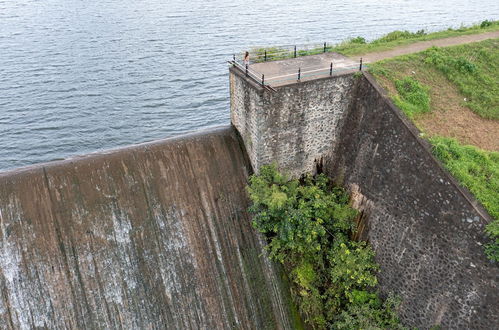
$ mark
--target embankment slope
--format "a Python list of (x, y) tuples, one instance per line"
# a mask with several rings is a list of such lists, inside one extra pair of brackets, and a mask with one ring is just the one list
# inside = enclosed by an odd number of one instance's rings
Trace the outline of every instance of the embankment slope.
[(160, 328), (195, 329), (252, 328), (290, 328), (286, 299), (274, 268), (262, 254), (262, 242), (252, 229), (247, 209), (248, 202), (244, 188), (251, 169), (234, 129), (226, 127), (190, 135), (60, 162), (50, 163), (0, 174), (0, 319), (4, 321), (0, 328)]

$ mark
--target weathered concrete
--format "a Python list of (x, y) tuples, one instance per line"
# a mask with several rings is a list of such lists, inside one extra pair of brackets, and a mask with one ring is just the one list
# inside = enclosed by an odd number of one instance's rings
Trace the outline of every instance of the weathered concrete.
[(286, 169), (293, 177), (298, 177), (306, 173), (314, 172), (318, 163), (325, 154), (331, 152), (331, 146), (335, 145), (339, 128), (342, 124), (343, 113), (349, 106), (351, 102), (355, 80), (351, 74), (346, 74), (293, 84), (280, 87), (276, 93), (265, 91), (250, 78), (246, 78), (237, 68), (231, 68), (230, 73), (231, 103), (231, 121), (240, 133), (244, 141), (250, 160), (256, 172), (264, 164), (276, 162), (281, 169)]
[(60, 328), (100, 329), (105, 328), (239, 329), (290, 328), (287, 290), (281, 290), (275, 268), (262, 254), (262, 242), (251, 227), (247, 210), (248, 202), (244, 188), (251, 169), (233, 129), (229, 127), (66, 161), (39, 165), (0, 175), (0, 329)]
[(305, 82), (276, 88), (276, 93), (261, 89), (236, 69), (231, 69), (231, 105), (232, 123), (240, 130), (254, 168), (273, 162), (296, 177), (314, 171), (318, 165), (336, 182), (351, 189), (353, 206), (363, 211), (362, 219), (368, 227), (361, 235), (370, 241), (376, 252), (376, 258), (381, 267), (379, 278), (381, 290), (385, 293), (393, 292), (402, 298), (401, 317), (405, 325), (426, 329), (436, 324), (453, 329), (499, 329), (499, 290), (497, 286), (499, 268), (486, 259), (483, 248), (487, 241), (483, 227), (491, 221), (490, 216), (468, 191), (460, 187), (457, 183), (432, 155), (427, 143), (418, 137), (419, 132), (387, 98), (372, 77), (347, 75)]

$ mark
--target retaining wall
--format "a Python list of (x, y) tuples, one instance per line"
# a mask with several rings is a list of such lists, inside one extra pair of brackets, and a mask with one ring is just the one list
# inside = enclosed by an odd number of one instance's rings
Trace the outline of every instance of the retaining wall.
[(418, 137), (419, 132), (387, 98), (372, 77), (367, 74), (358, 81), (354, 102), (346, 113), (337, 148), (326, 158), (324, 169), (336, 182), (350, 188), (354, 206), (364, 212), (363, 219), (367, 219), (367, 230), (364, 234), (374, 248), (377, 260), (381, 267), (378, 277), (382, 291), (386, 293), (393, 292), (402, 298), (400, 315), (406, 325), (426, 330), (434, 325), (441, 325), (443, 329), (499, 329), (499, 290), (497, 286), (499, 275), (497, 264), (493, 264), (486, 259), (482, 246), (488, 242), (484, 234), (484, 226), (491, 221), (490, 216), (468, 191), (460, 187), (456, 182), (431, 154), (429, 145)]

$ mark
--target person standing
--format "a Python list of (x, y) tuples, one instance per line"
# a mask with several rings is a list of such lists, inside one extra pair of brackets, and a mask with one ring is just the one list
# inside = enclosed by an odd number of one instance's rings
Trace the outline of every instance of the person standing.
[(247, 51), (246, 50), (245, 55), (243, 61), (245, 68), (247, 65), (248, 67), (250, 62), (249, 57), (250, 59), (249, 55), (249, 52)]

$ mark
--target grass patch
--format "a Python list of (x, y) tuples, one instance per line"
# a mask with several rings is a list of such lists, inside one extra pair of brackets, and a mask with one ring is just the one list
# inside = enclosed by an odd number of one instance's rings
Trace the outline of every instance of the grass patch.
[[(417, 42), (466, 35), (495, 31), (499, 31), (499, 21), (486, 20), (471, 26), (462, 26), (458, 29), (448, 28), (447, 30), (429, 33), (424, 30), (420, 30), (415, 32), (405, 31), (393, 31), (379, 38), (369, 42), (364, 38), (360, 36), (355, 37), (335, 45), (326, 46), (326, 52), (337, 52), (346, 55), (358, 55), (370, 52), (389, 50), (399, 46), (406, 45)], [(294, 49), (279, 47), (270, 47), (268, 48), (256, 48), (251, 50), (252, 59), (256, 62), (263, 62), (265, 52), (267, 52), (267, 61), (279, 60), (294, 57)], [(319, 54), (324, 52), (324, 47), (318, 47), (310, 50), (298, 50), (296, 56), (303, 56)]]
[(499, 120), (499, 39), (484, 41), (480, 43), (443, 48), (432, 47), (423, 53), (425, 63), (433, 65), (445, 75), (450, 81), (456, 85), (461, 93), (467, 97), (467, 106), (483, 118)]
[(395, 80), (395, 85), (399, 95), (395, 96), (394, 99), (395, 104), (405, 112), (408, 117), (413, 118), (415, 114), (425, 113), (430, 111), (430, 98), (428, 92), (428, 87), (423, 85), (413, 78), (409, 76), (402, 79)]
[(466, 27), (465, 25), (457, 29), (449, 28), (447, 30), (428, 33), (424, 30), (420, 30), (415, 32), (406, 31), (394, 31), (370, 42), (359, 43), (359, 37), (353, 38), (333, 47), (333, 51), (341, 53), (345, 55), (358, 55), (371, 52), (389, 50), (399, 46), (406, 45), (417, 42), (466, 35), (495, 31), (499, 31), (499, 21), (495, 21), (485, 20), (478, 24)]
[(492, 241), (486, 248), (486, 252), (489, 258), (499, 262), (499, 152), (488, 152), (472, 146), (463, 146), (453, 139), (441, 137), (434, 137), (429, 139), (433, 146), (433, 153), (462, 185), (469, 189), (488, 211), (495, 220), (487, 226), (486, 231)]
[(267, 248), (270, 258), (282, 264), (290, 278), (292, 296), (307, 324), (313, 329), (402, 329), (396, 314), (397, 301), (392, 298), (384, 300), (378, 295), (376, 274), (379, 268), (374, 259), (374, 252), (368, 243), (351, 240), (356, 228), (354, 219), (358, 213), (348, 205), (349, 197), (343, 189), (331, 185), (326, 176), (307, 177), (301, 181), (288, 179), (285, 175), (278, 172), (275, 166), (263, 166), (260, 170), (260, 174), (251, 176), (248, 190), (252, 203), (250, 210), (254, 215), (253, 226), (267, 237), (268, 243)]
[[(417, 78), (420, 84), (426, 83), (430, 89), (437, 89), (441, 87), (432, 79), (436, 74), (440, 74), (453, 84), (466, 99), (466, 106), (483, 118), (499, 120), (499, 39), (492, 39), (464, 45), (441, 48), (433, 47), (423, 52), (385, 60), (370, 65), (370, 72), (377, 78), (396, 85), (398, 80), (406, 79), (407, 72), (416, 71), (421, 73)], [(397, 86), (398, 94), (392, 95), (396, 103), (398, 97), (403, 97)]]

